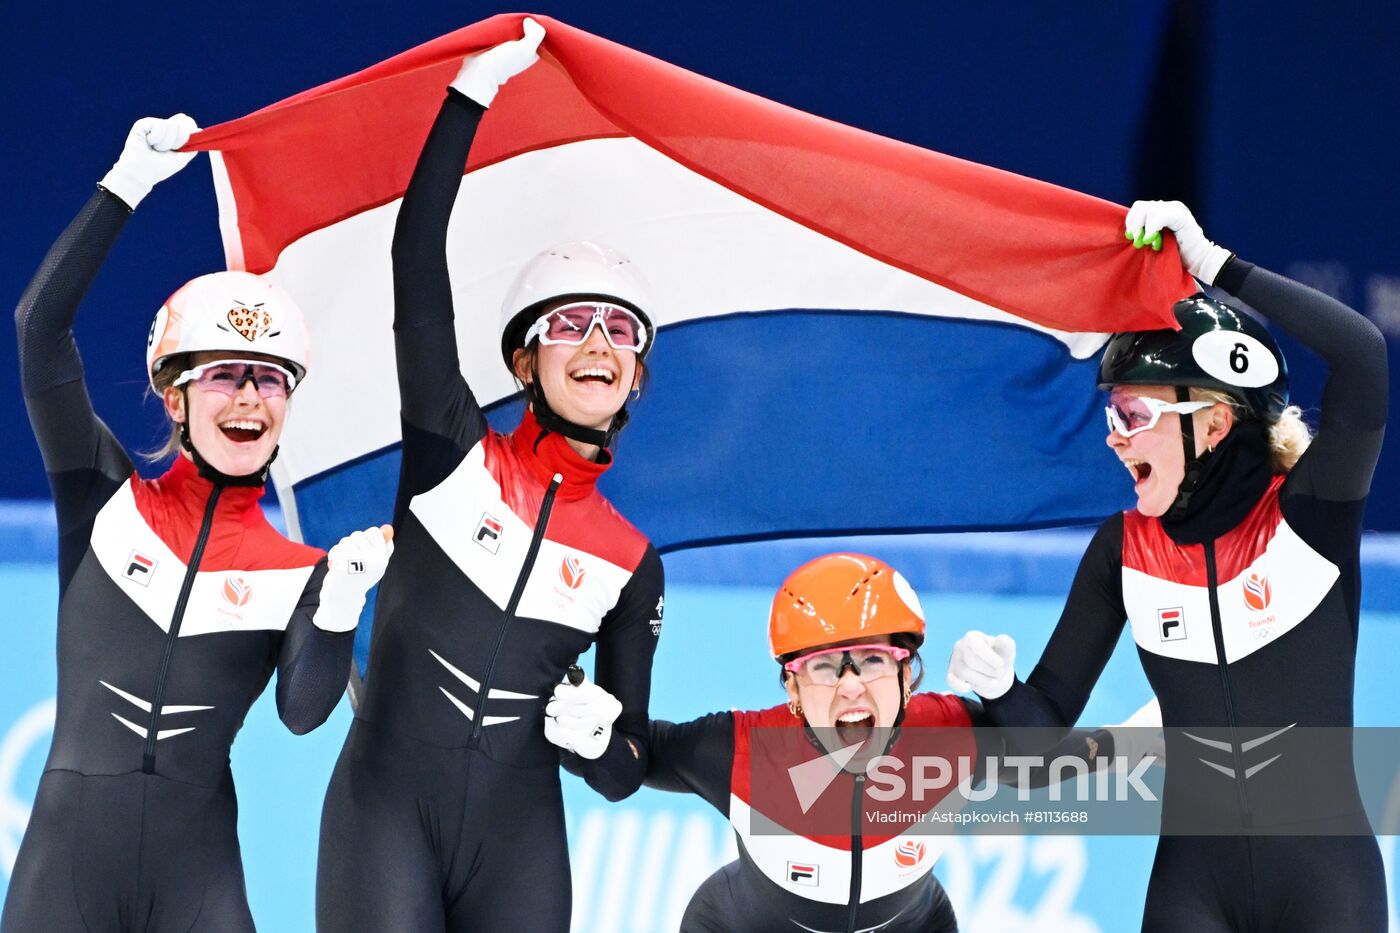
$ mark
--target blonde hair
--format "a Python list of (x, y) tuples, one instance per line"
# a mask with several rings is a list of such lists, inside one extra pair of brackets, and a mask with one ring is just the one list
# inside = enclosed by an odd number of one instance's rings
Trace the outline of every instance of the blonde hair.
[[(170, 418), (167, 411), (166, 416), (169, 426), (168, 434), (162, 446), (139, 451), (141, 457), (151, 463), (159, 463), (177, 454), (181, 448), (181, 425)], [(187, 367), (183, 364), (188, 360), (173, 358), (158, 370), (154, 377), (154, 385), (150, 391), (162, 406), (164, 412), (164, 393)]]
[[(1285, 408), (1278, 421), (1268, 427), (1268, 439), (1270, 447), (1272, 471), (1276, 474), (1285, 474), (1294, 467), (1311, 442), (1314, 433), (1303, 419), (1303, 411), (1299, 406), (1291, 405)], [(1223, 391), (1193, 387), (1190, 390), (1190, 399), (1230, 405), (1237, 420), (1253, 418), (1252, 414), (1233, 396)]]
[(1298, 406), (1292, 405), (1285, 408), (1278, 422), (1269, 427), (1269, 439), (1273, 465), (1275, 473), (1286, 473), (1294, 467), (1311, 442), (1314, 433), (1303, 419), (1303, 410)]

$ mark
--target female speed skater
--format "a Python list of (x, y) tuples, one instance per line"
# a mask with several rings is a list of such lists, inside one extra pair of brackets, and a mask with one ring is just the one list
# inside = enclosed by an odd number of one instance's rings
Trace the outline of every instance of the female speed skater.
[[(999, 724), (1068, 726), (1077, 719), (1127, 620), (1160, 705), (1171, 759), (1164, 796), (1163, 830), (1192, 825), (1197, 835), (1162, 835), (1151, 875), (1143, 923), (1144, 930), (1385, 930), (1386, 894), (1380, 854), (1360, 804), (1349, 762), (1360, 592), (1359, 537), (1387, 415), (1387, 356), (1383, 337), (1368, 320), (1331, 298), (1247, 262), (1210, 242), (1180, 202), (1136, 202), (1126, 217), (1127, 235), (1139, 247), (1167, 228), (1175, 235), (1183, 264), (1194, 277), (1243, 301), (1319, 355), (1329, 368), (1317, 434), (1312, 439), (1289, 395), (1285, 360), (1265, 327), (1231, 304), (1198, 294), (1173, 308), (1181, 329), (1117, 334), (1105, 348), (1098, 381), (1109, 393), (1107, 444), (1133, 476), (1138, 508), (1106, 520), (1080, 563), (1063, 615), (1037, 665), (1024, 683), (1014, 677), (1014, 641), (970, 631), (954, 648), (949, 683), (981, 694), (989, 716)], [(1303, 738), (1308, 727), (1340, 727), (1308, 734), (1344, 736), (1326, 757)], [(1331, 762), (1317, 781), (1298, 771), (1300, 762), (1321, 757)]]
[[(647, 767), (647, 712), (652, 660), (662, 607), (662, 568), (654, 547), (601, 496), (595, 483), (611, 462), (609, 444), (626, 419), (625, 401), (639, 383), (655, 334), (643, 280), (624, 256), (596, 243), (568, 243), (543, 252), (523, 268), (506, 298), (500, 343), (505, 364), (524, 386), (529, 407), (512, 434), (492, 432), (460, 371), (446, 252), (448, 222), (478, 125), (500, 85), (532, 64), (544, 30), (526, 19), (524, 37), (468, 58), (449, 88), (403, 199), (393, 240), (394, 324), (403, 427), (403, 455), (395, 517), (399, 546), (379, 592), (364, 695), (330, 784), (323, 813), (317, 895), (318, 928), (323, 931), (568, 930), (571, 888), (559, 773), (560, 760), (608, 799), (622, 799), (640, 786)], [(597, 682), (560, 683), (577, 657), (596, 641)]]
[[(956, 753), (1001, 754), (998, 730), (961, 731), (965, 726), (988, 725), (978, 702), (951, 695), (915, 692), (923, 675), (918, 655), (926, 625), (917, 595), (900, 573), (879, 559), (860, 554), (833, 553), (812, 560), (790, 574), (774, 597), (769, 624), (770, 649), (780, 668), (788, 703), (765, 710), (718, 713), (680, 724), (653, 720), (647, 786), (701, 796), (729, 819), (738, 839), (739, 858), (718, 870), (698, 888), (683, 916), (684, 933), (787, 930), (939, 933), (958, 929), (953, 907), (932, 872), (942, 837), (920, 828), (899, 832), (867, 815), (854, 819), (853, 806), (866, 814), (883, 806), (867, 782), (866, 772), (877, 752), (910, 758), (922, 750), (950, 756)], [(787, 784), (790, 766), (822, 755), (848, 759), (831, 784), (836, 811), (786, 807), (787, 799), (770, 788)], [(1152, 749), (1138, 743), (1143, 730), (1074, 732), (1053, 752), (1092, 760), (1098, 756), (1131, 758), (1131, 765)], [(1033, 784), (1045, 784), (1045, 773), (1031, 776)]]
[(247, 272), (221, 272), (196, 278), (175, 293), (157, 313), (148, 342), (147, 373), (171, 423), (172, 466), (159, 479), (146, 480), (92, 409), (72, 328), (78, 306), (129, 216), (151, 188), (193, 158), (177, 151), (196, 127), (190, 117), (137, 121), (115, 166), (50, 251), (16, 308), (21, 383), (55, 501), (59, 530), (58, 698), (52, 745), (9, 887), (1, 926), (4, 931), (252, 931), (236, 830), (237, 810), (228, 752), (249, 708), (277, 670), (277, 709), (291, 732), (305, 733), (326, 720), (344, 690), (356, 623), (367, 591), (382, 573), (392, 549), (387, 529), (353, 533), (326, 553), (285, 540), (266, 520), (258, 503), (295, 389), (307, 375), (309, 346), (301, 313), (285, 291)]

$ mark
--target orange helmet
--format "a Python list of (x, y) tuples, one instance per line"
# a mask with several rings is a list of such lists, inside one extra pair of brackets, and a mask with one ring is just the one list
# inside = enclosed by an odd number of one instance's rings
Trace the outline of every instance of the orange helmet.
[(835, 553), (818, 557), (795, 570), (784, 582), (774, 597), (769, 624), (770, 648), (775, 659), (839, 642), (900, 633), (912, 634), (921, 644), (925, 628), (924, 615), (918, 598), (905, 578), (883, 561), (863, 554)]

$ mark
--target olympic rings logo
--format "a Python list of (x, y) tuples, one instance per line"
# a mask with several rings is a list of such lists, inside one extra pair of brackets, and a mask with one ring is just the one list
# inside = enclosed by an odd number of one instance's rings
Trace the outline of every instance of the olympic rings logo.
[(15, 720), (0, 742), (0, 865), (7, 876), (12, 872), (18, 850), (31, 814), (32, 799), (22, 799), (15, 790), (20, 770), (35, 746), (46, 750), (55, 724), (56, 699), (51, 697), (37, 703)]

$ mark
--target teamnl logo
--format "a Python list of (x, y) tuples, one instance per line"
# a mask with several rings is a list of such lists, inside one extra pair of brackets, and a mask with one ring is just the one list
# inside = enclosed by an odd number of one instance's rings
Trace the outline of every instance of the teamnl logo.
[[(754, 727), (750, 734), (750, 780), (752, 809), (763, 816), (758, 825), (778, 834), (801, 826), (804, 836), (851, 833), (854, 812), (859, 811), (868, 831), (896, 835), (906, 832), (1015, 832), (1015, 824), (1029, 824), (1027, 831), (1085, 832), (1090, 821), (1106, 809), (1137, 808), (1115, 832), (1154, 832), (1160, 816), (1158, 793), (1149, 780), (1149, 772), (1163, 757), (1146, 740), (1134, 743), (1131, 752), (1117, 753), (1088, 734), (1067, 740), (1055, 730), (1015, 730), (1025, 746), (1049, 749), (1039, 754), (1014, 754), (1006, 732), (994, 729), (942, 728), (867, 729), (860, 736), (847, 729)], [(1160, 736), (1156, 729), (1139, 731)]]

